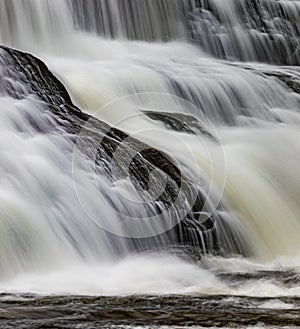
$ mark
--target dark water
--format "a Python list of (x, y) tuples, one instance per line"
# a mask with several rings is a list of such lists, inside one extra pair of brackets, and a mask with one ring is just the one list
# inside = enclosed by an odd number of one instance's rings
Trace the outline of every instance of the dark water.
[[(249, 327), (259, 328), (264, 327), (279, 328), (286, 327), (291, 328), (300, 326), (300, 297), (253, 297), (238, 295), (156, 295), (106, 296), (60, 296), (56, 295), (48, 296), (29, 294), (0, 294), (0, 328), (7, 328), (129, 328), (191, 328), (214, 327), (236, 327), (240, 328)], [(271, 278), (283, 287), (289, 288), (298, 287), (300, 280), (299, 274), (292, 271), (260, 271), (251, 274), (245, 273), (221, 273), (217, 275), (233, 289), (242, 283), (252, 285), (255, 281), (258, 285)]]
[[(300, 298), (272, 298), (217, 296), (210, 297), (204, 296), (141, 296), (119, 297), (88, 297), (66, 296), (49, 296), (45, 297), (30, 295), (3, 295), (1, 297), (1, 328), (10, 328), (14, 327), (23, 328), (125, 328), (136, 328), (142, 325), (148, 328), (188, 327), (193, 326), (215, 327), (272, 326), (300, 326)], [(267, 308), (273, 303), (283, 303), (287, 305), (294, 305), (289, 308), (282, 310)]]

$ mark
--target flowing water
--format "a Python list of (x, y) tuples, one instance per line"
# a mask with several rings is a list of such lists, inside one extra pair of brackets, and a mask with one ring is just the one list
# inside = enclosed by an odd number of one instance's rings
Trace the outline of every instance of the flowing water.
[[(125, 232), (114, 211), (99, 196), (98, 186), (114, 200), (121, 212), (125, 206), (119, 199), (120, 193), (137, 201), (135, 207), (125, 209), (133, 216), (142, 217), (148, 216), (133, 185), (128, 181), (121, 181), (112, 187), (103, 174), (94, 181), (87, 169), (93, 165), (80, 154), (77, 160), (82, 166), (77, 172), (75, 188), (72, 172), (72, 144), (65, 138), (37, 132), (27, 121), (30, 116), (39, 127), (45, 127), (52, 117), (39, 114), (43, 105), (31, 96), (19, 100), (1, 96), (0, 189), (0, 260), (1, 318), (6, 319), (2, 326), (9, 328), (13, 320), (18, 327), (50, 325), (66, 328), (70, 320), (81, 328), (110, 326), (115, 322), (116, 328), (155, 323), (154, 327), (194, 325), (215, 326), (300, 326), (300, 178), (298, 174), (300, 159), (300, 98), (299, 39), (300, 1), (191, 0), (4, 0), (0, 3), (0, 43), (32, 53), (43, 60), (67, 88), (74, 102), (84, 111), (171, 155), (180, 163), (182, 171), (195, 181), (204, 180), (215, 200), (225, 204), (224, 217), (239, 237), (234, 242), (225, 229), (220, 231), (224, 246), (239, 244), (249, 257), (225, 252), (218, 256), (206, 252), (199, 262), (163, 252), (132, 254), (126, 242), (113, 242), (102, 229), (123, 236), (149, 236), (148, 226)], [(202, 128), (197, 130), (190, 121), (177, 129), (170, 127), (165, 118), (180, 114), (199, 121)], [(2, 75), (7, 65), (5, 56), (0, 52)], [(21, 83), (10, 78), (9, 83), (22, 90)], [(158, 113), (164, 113), (164, 119), (157, 119)]]

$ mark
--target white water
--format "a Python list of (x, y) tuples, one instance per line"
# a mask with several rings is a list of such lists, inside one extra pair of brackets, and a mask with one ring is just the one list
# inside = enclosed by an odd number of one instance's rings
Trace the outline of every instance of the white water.
[[(279, 296), (284, 295), (300, 295), (299, 288), (287, 288), (273, 280), (242, 285), (235, 290), (216, 278), (213, 272), (221, 266), (224, 271), (291, 270), (299, 271), (300, 229), (300, 180), (298, 174), (298, 165), (300, 161), (299, 97), (276, 79), (260, 72), (284, 72), (289, 69), (261, 64), (231, 64), (211, 58), (199, 48), (179, 40), (166, 43), (133, 41), (125, 40), (127, 30), (118, 21), (114, 26), (121, 33), (113, 32), (120, 39), (112, 40), (77, 31), (74, 27), (71, 13), (65, 1), (13, 1), (0, 3), (0, 42), (31, 52), (43, 59), (64, 82), (76, 103), (84, 110), (171, 154), (183, 164), (186, 173), (197, 179), (205, 172), (209, 178), (214, 190), (228, 207), (228, 214), (232, 224), (242, 230), (254, 256), (252, 260), (211, 258), (195, 265), (170, 256), (129, 256), (120, 261), (114, 257), (121, 250), (127, 252), (127, 244), (117, 246), (89, 219), (79, 203), (74, 189), (71, 170), (73, 160), (63, 151), (71, 147), (63, 138), (36, 135), (25, 122), (27, 113), (42, 125), (46, 123), (39, 115), (39, 105), (29, 98), (21, 102), (1, 96), (0, 191), (1, 244), (0, 259), (2, 281), (0, 285), (2, 291), (29, 291), (41, 293), (107, 294), (158, 293), (193, 293)], [(99, 201), (98, 184), (117, 201), (119, 192), (101, 177), (95, 183), (86, 172), (82, 172), (79, 181), (81, 199), (95, 217), (101, 214), (100, 225), (111, 225), (110, 230), (122, 235), (126, 235), (112, 210)], [(202, 135), (196, 136), (168, 130), (163, 124), (151, 120), (144, 115), (140, 108), (173, 113), (184, 112), (198, 117), (206, 128), (221, 141), (222, 147)], [(158, 19), (156, 29), (151, 32), (145, 30), (143, 39), (164, 39), (161, 30), (166, 31)], [(172, 6), (173, 13), (167, 25), (180, 16), (179, 7)], [(184, 35), (181, 28), (168, 33), (180, 39)], [(143, 217), (143, 208), (138, 206), (131, 211)], [(11, 30), (10, 11), (16, 16), (15, 25)], [(125, 189), (129, 191), (134, 188), (125, 181)], [(154, 19), (146, 27), (155, 26)], [(140, 10), (147, 12), (147, 6)]]
[[(265, 264), (261, 264), (238, 258), (231, 258), (227, 259), (213, 258), (204, 259), (201, 264), (191, 264), (175, 257), (162, 254), (150, 255), (144, 255), (127, 257), (118, 262), (107, 262), (83, 264), (75, 263), (61, 266), (55, 270), (49, 271), (31, 271), (8, 280), (2, 281), (0, 285), (1, 291), (9, 293), (22, 293), (30, 292), (45, 295), (49, 294), (100, 295), (109, 296), (107, 295), (157, 294), (212, 295), (252, 296), (265, 297), (300, 296), (299, 286), (286, 286), (281, 281), (271, 277), (230, 284), (221, 280), (216, 273), (253, 273), (257, 271), (283, 271), (288, 268), (295, 270), (294, 264), (299, 262), (299, 258), (289, 259), (289, 263), (279, 260)], [(262, 308), (284, 308), (286, 304), (274, 301), (274, 305), (261, 305)]]

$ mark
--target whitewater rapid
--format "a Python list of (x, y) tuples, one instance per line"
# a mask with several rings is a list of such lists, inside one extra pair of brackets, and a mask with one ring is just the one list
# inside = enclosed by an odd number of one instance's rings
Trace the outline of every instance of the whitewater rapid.
[[(300, 181), (296, 174), (300, 156), (298, 123), (300, 119), (298, 107), (299, 95), (289, 91), (276, 79), (263, 76), (253, 70), (248, 71), (238, 66), (231, 67), (224, 62), (215, 60), (205, 55), (195, 47), (180, 43), (156, 44), (147, 44), (140, 42), (122, 43), (112, 42), (109, 50), (106, 40), (100, 40), (101, 48), (108, 49), (111, 54), (100, 54), (98, 59), (91, 58), (88, 49), (87, 56), (92, 62), (81, 59), (67, 60), (47, 57), (46, 61), (63, 80), (71, 93), (75, 102), (82, 108), (112, 125), (120, 128), (151, 145), (168, 152), (184, 164), (188, 173), (207, 172), (210, 181), (219, 191), (232, 210), (239, 215), (255, 254), (262, 259), (275, 258), (279, 256), (293, 254), (299, 250), (299, 217), (300, 205), (298, 199), (300, 188)], [(140, 106), (146, 110), (153, 110), (170, 113), (182, 112), (196, 116), (220, 141), (221, 146), (216, 145), (204, 136), (192, 136), (185, 133), (169, 131), (159, 123), (149, 121), (140, 110)], [(178, 102), (176, 94), (179, 89), (186, 102)], [(271, 70), (275, 67), (259, 65), (259, 69)], [(173, 80), (180, 84), (180, 89), (174, 88)]]
[[(3, 293), (16, 294), (29, 293), (47, 295), (54, 295), (111, 296), (147, 295), (161, 295), (178, 294), (195, 296), (202, 295), (209, 297), (217, 295), (273, 298), (286, 297), (300, 297), (299, 285), (286, 285), (280, 277), (272, 277), (272, 273), (276, 274), (291, 271), (294, 276), (299, 274), (299, 256), (290, 258), (280, 258), (273, 262), (261, 263), (241, 258), (234, 258), (204, 257), (200, 263), (190, 263), (183, 259), (162, 253), (152, 254), (132, 255), (118, 261), (104, 261), (100, 263), (72, 263), (62, 264), (56, 269), (29, 272), (1, 282), (0, 288)], [(222, 278), (223, 273), (233, 276), (233, 281), (227, 281)], [(270, 274), (265, 278), (255, 274), (265, 271)], [(273, 308), (284, 309), (284, 303), (278, 306), (275, 299)], [(246, 276), (242, 279), (236, 279), (235, 275)], [(246, 278), (252, 274), (252, 281)]]

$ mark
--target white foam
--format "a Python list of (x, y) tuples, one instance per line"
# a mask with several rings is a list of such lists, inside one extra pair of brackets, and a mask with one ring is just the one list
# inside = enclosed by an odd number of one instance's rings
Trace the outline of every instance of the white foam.
[(146, 294), (170, 294), (185, 293), (189, 292), (191, 286), (197, 287), (197, 291), (204, 294), (220, 292), (224, 285), (212, 274), (208, 271), (203, 269), (195, 264), (191, 264), (175, 257), (164, 255), (142, 255), (138, 256), (132, 256), (117, 262), (102, 262), (101, 265), (97, 264), (79, 264), (62, 266), (57, 270), (52, 270), (42, 273), (30, 273), (22, 275), (14, 279), (3, 282), (0, 285), (1, 291), (10, 292), (31, 292), (41, 294), (68, 294), (91, 295), (117, 295)]

